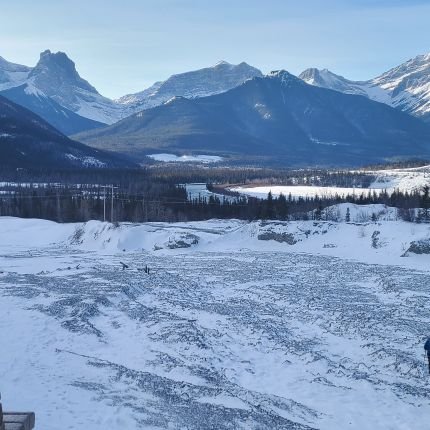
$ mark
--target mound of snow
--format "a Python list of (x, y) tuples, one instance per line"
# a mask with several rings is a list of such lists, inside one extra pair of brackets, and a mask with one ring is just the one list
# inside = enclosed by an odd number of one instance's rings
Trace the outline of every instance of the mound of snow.
[[(165, 253), (169, 254), (203, 252), (240, 252), (248, 250), (266, 252), (295, 252), (326, 255), (366, 262), (381, 264), (393, 264), (411, 267), (426, 268), (428, 264), (426, 253), (414, 252), (414, 244), (421, 244), (430, 237), (430, 226), (426, 224), (415, 224), (397, 220), (396, 209), (378, 205), (359, 206), (350, 204), (342, 204), (326, 209), (322, 216), (323, 220), (305, 221), (262, 221), (216, 220), (182, 223), (145, 223), (141, 224), (125, 223), (113, 224), (96, 221), (74, 224), (58, 224), (53, 222), (40, 220), (26, 220), (14, 218), (0, 218), (0, 233), (2, 240), (0, 248), (7, 252), (13, 249), (36, 249), (56, 245), (78, 248), (80, 250), (106, 254), (114, 254), (120, 252)], [(350, 212), (350, 223), (344, 222), (348, 208)], [(330, 218), (335, 213), (334, 220)]]

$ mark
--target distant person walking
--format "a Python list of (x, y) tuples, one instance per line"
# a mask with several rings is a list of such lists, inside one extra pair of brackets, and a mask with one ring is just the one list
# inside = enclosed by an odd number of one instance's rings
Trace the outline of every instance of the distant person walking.
[(424, 349), (426, 352), (428, 360), (429, 372), (430, 375), (430, 338), (428, 338), (424, 345)]

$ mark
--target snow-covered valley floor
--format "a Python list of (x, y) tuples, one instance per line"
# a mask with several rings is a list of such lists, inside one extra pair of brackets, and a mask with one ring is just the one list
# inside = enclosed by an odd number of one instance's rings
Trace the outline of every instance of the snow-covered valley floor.
[[(97, 222), (80, 225), (60, 225), (44, 221), (0, 218), (0, 387), (4, 409), (35, 410), (38, 428), (46, 430), (73, 429), (368, 429), (427, 429), (430, 412), (430, 379), (423, 357), (423, 339), (430, 334), (430, 255), (402, 256), (401, 242), (429, 236), (429, 226), (386, 221), (378, 224), (353, 225), (326, 223), (269, 224), (228, 221), (180, 224), (123, 225), (119, 229)], [(291, 232), (298, 241), (295, 245), (257, 239), (261, 233), (283, 229)], [(376, 229), (382, 233), (381, 249), (371, 248), (371, 234)], [(306, 225), (312, 233), (299, 236)], [(121, 271), (121, 261), (130, 267)], [(150, 267), (149, 276), (141, 269)]]

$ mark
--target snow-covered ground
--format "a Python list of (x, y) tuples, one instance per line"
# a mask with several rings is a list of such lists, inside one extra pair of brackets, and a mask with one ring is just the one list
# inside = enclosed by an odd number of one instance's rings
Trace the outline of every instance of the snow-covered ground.
[(300, 197), (307, 198), (305, 197), (313, 198), (317, 196), (322, 197), (332, 197), (336, 195), (341, 197), (345, 197), (348, 195), (354, 195), (358, 197), (361, 195), (366, 195), (370, 192), (381, 193), (382, 189), (353, 188), (335, 187), (309, 186), (299, 186), (270, 185), (264, 186), (247, 187), (241, 186), (229, 188), (229, 191), (236, 192), (250, 197), (263, 198), (267, 198), (269, 191), (275, 198), (282, 194), (287, 197), (291, 194), (292, 199), (296, 199)]
[(379, 170), (372, 172), (378, 178), (369, 186), (372, 188), (384, 188), (388, 190), (393, 190), (397, 189), (401, 191), (411, 191), (420, 190), (425, 186), (430, 186), (430, 166), (422, 166), (422, 167), (403, 169), (399, 169)]
[(162, 153), (157, 154), (152, 154), (147, 156), (155, 160), (155, 161), (168, 162), (193, 163), (210, 164), (219, 162), (223, 160), (223, 158), (218, 156), (204, 155), (186, 155), (178, 156), (174, 154)]
[(389, 193), (398, 190), (403, 192), (421, 190), (425, 186), (430, 186), (430, 166), (423, 166), (423, 167), (404, 169), (397, 169), (366, 171), (369, 174), (376, 176), (376, 180), (372, 182), (369, 188), (348, 188), (332, 186), (302, 186), (298, 185), (288, 186), (278, 185), (256, 186), (244, 186), (230, 187), (228, 190), (252, 197), (262, 198), (266, 198), (270, 191), (275, 198), (281, 194), (288, 197), (291, 193), (292, 199), (311, 197), (332, 197), (336, 195), (343, 197), (350, 195), (354, 195), (358, 197), (361, 195), (367, 195), (369, 192), (379, 194), (385, 190)]
[[(352, 223), (314, 222), (245, 222), (234, 220), (170, 224), (160, 223), (112, 225), (95, 221), (84, 224), (58, 224), (46, 221), (0, 218), (0, 389), (5, 409), (34, 410), (41, 430), (76, 429), (347, 429), (427, 429), (430, 410), (429, 378), (423, 358), (422, 340), (429, 334), (430, 256), (407, 252), (410, 242), (430, 238), (430, 225), (395, 222), (395, 210), (379, 206), (342, 205), (338, 207), (341, 218), (349, 206)], [(377, 213), (380, 221), (357, 223), (365, 214)], [(150, 267), (149, 276), (141, 269)], [(130, 267), (123, 271), (121, 261)]]

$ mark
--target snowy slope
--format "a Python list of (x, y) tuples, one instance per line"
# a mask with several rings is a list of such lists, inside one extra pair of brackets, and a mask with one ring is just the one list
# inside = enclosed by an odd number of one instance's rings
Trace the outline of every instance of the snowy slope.
[[(401, 257), (402, 242), (429, 236), (429, 226), (390, 221), (371, 223), (299, 223), (219, 221), (173, 224), (122, 224), (117, 228), (101, 222), (61, 225), (46, 221), (0, 218), (0, 342), (9, 346), (0, 353), (0, 387), (5, 410), (35, 410), (39, 427), (48, 430), (88, 428), (94, 430), (110, 428), (143, 429), (319, 429), (427, 429), (430, 410), (428, 382), (422, 347), (430, 322), (426, 306), (429, 296), (429, 255)], [(258, 239), (265, 233), (293, 235), (297, 244)], [(173, 248), (188, 233), (199, 240), (187, 248)], [(380, 249), (371, 247), (371, 233), (380, 230)], [(150, 268), (149, 276), (142, 271), (147, 264)], [(354, 216), (362, 209), (351, 207)], [(130, 265), (123, 272), (120, 262)]]
[(371, 99), (400, 109), (404, 111), (425, 119), (430, 117), (430, 54), (419, 55), (375, 78), (370, 80), (361, 82), (348, 80), (327, 70), (309, 69), (303, 72), (300, 76), (305, 81), (310, 84), (327, 88), (351, 94), (355, 94), (367, 96)]
[(28, 109), (42, 118), (65, 135), (70, 135), (89, 130), (103, 126), (100, 122), (93, 121), (85, 117), (81, 116), (62, 106), (33, 85), (31, 85), (27, 82), (20, 86), (1, 91), (0, 94), (11, 101)]

